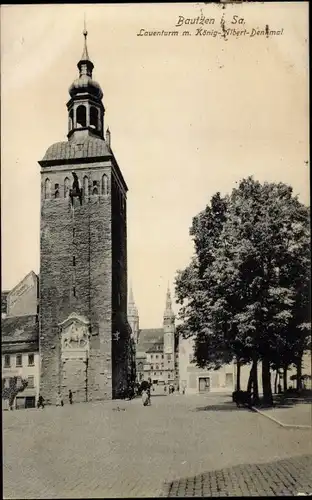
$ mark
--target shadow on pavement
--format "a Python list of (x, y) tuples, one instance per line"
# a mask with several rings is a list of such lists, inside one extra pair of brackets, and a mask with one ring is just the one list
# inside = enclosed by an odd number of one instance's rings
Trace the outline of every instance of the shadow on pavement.
[(244, 410), (253, 411), (245, 407), (237, 407), (235, 403), (228, 401), (230, 402), (226, 402), (219, 404), (213, 404), (202, 407), (198, 407), (194, 410), (191, 410), (196, 412), (201, 411), (240, 411)]
[(312, 455), (301, 456), (259, 464), (250, 464), (236, 466), (208, 472), (194, 476), (181, 478), (173, 481), (164, 483), (162, 497), (187, 497), (240, 496), (275, 496), (296, 495), (299, 493), (307, 495), (311, 495), (312, 491)]

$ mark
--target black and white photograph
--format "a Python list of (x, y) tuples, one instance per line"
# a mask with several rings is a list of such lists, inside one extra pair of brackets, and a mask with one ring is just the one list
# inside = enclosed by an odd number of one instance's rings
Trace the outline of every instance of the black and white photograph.
[(222, 2), (190, 3), (2, 4), (1, 11), (1, 315), (3, 499), (288, 496), (312, 496), (312, 387), (309, 108), (309, 2)]

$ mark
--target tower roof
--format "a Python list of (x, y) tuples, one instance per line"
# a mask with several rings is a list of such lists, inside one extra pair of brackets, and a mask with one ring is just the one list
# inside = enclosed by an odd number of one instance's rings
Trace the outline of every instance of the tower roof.
[(72, 98), (82, 93), (89, 93), (93, 97), (100, 101), (103, 97), (103, 93), (100, 85), (96, 81), (92, 79), (92, 73), (94, 66), (89, 56), (87, 45), (87, 37), (88, 33), (85, 27), (83, 33), (84, 39), (84, 44), (82, 56), (77, 65), (79, 70), (79, 78), (74, 81), (70, 87), (69, 90), (70, 95)]
[(112, 153), (108, 148), (106, 142), (99, 138), (88, 136), (82, 139), (80, 138), (76, 140), (58, 142), (50, 146), (46, 152), (42, 161), (43, 162), (47, 162), (61, 160), (70, 160), (101, 157), (111, 157)]
[(164, 319), (169, 318), (174, 318), (175, 316), (173, 311), (172, 308), (171, 293), (170, 295), (169, 283), (168, 285), (166, 299), (166, 305), (164, 315)]
[(135, 303), (133, 294), (132, 285), (130, 285), (129, 295), (128, 308), (128, 316), (132, 315), (133, 316), (138, 316), (138, 310)]

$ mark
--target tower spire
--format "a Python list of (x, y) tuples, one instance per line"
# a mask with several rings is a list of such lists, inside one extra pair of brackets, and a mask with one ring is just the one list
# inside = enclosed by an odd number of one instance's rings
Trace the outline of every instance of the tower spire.
[(87, 46), (87, 40), (88, 32), (86, 26), (86, 17), (84, 13), (84, 28), (83, 32), (84, 40), (84, 46), (83, 53), (81, 59), (81, 61), (90, 61)]
[(169, 286), (169, 282), (167, 288), (166, 301), (166, 305), (164, 315), (164, 320), (169, 319), (174, 319), (175, 316), (173, 311), (172, 308), (172, 303), (170, 290)]

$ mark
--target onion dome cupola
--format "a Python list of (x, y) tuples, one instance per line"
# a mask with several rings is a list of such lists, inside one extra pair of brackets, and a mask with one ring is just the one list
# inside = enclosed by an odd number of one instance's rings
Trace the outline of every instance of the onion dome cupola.
[(92, 77), (94, 66), (88, 54), (87, 41), (88, 32), (85, 28), (83, 32), (84, 40), (84, 46), (83, 53), (80, 60), (77, 65), (79, 72), (79, 76), (72, 84), (69, 89), (70, 99), (67, 104), (69, 119), (69, 123), (68, 140), (78, 137), (83, 137), (89, 135), (99, 137), (103, 140), (104, 122), (104, 117), (105, 109), (102, 102), (103, 94), (101, 87)]

